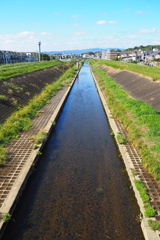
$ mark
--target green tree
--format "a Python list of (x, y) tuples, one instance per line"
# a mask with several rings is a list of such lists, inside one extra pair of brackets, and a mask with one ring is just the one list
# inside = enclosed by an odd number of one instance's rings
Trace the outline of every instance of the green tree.
[(41, 56), (41, 60), (46, 61), (50, 61), (50, 56), (47, 54), (43, 54), (42, 52)]

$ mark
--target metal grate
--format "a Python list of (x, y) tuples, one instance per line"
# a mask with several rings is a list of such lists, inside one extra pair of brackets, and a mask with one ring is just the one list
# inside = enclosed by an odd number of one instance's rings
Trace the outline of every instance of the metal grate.
[[(139, 153), (138, 152), (133, 146), (132, 144), (128, 143), (126, 143), (125, 146), (127, 150), (127, 152), (130, 158), (135, 170), (139, 177), (139, 178), (144, 184), (150, 197), (150, 204), (154, 207), (158, 214), (159, 216), (160, 214), (160, 187), (158, 183), (153, 177), (144, 167), (141, 162), (141, 158)], [(117, 122), (116, 123), (119, 130), (125, 136), (123, 137), (127, 137), (127, 133), (124, 129), (121, 123)]]

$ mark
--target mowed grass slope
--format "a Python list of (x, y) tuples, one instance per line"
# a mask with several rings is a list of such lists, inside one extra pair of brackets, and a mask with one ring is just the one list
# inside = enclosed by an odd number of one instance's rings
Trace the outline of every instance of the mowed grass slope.
[(55, 66), (61, 64), (62, 64), (62, 62), (58, 60), (53, 60), (51, 61), (47, 61), (35, 62), (21, 63), (11, 64), (1, 65), (0, 68), (0, 81), (10, 78), (11, 78), (22, 75), (39, 70)]
[(126, 70), (134, 72), (142, 75), (145, 76), (152, 78), (153, 81), (160, 80), (160, 68), (156, 67), (151, 67), (143, 65), (140, 65), (128, 63), (119, 62), (115, 61), (103, 60), (98, 60), (97, 62), (97, 66), (100, 65), (104, 64), (111, 67), (122, 70)]

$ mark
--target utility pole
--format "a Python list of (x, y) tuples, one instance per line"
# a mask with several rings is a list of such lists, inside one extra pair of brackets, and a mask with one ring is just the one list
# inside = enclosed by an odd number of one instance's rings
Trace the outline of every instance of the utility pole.
[(40, 60), (41, 49), (41, 42), (38, 42), (39, 48), (39, 62), (41, 59)]

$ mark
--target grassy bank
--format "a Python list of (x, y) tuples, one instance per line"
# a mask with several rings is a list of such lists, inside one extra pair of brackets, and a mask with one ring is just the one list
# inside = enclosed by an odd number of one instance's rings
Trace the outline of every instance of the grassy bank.
[(142, 75), (145, 76), (152, 78), (153, 81), (160, 80), (160, 68), (156, 67), (149, 67), (144, 65), (140, 65), (128, 63), (119, 62), (115, 61), (103, 60), (99, 60), (97, 61), (96, 62), (97, 66), (99, 65), (106, 64), (104, 65), (109, 66), (118, 69), (123, 70), (123, 69), (137, 73)]
[(31, 124), (31, 119), (33, 119), (42, 107), (48, 103), (49, 103), (50, 98), (55, 95), (57, 91), (65, 85), (69, 83), (74, 78), (76, 71), (77, 71), (75, 67), (73, 67), (66, 71), (61, 78), (57, 81), (51, 84), (46, 86), (39, 95), (35, 96), (32, 100), (31, 99), (28, 105), (23, 107), (19, 110), (12, 114), (0, 127), (0, 164), (4, 164), (7, 158), (6, 148), (7, 144), (9, 144), (10, 140), (14, 138), (17, 138), (19, 133), (24, 130), (28, 130), (30, 128)]
[(142, 162), (149, 172), (160, 182), (160, 124), (159, 126), (160, 120), (160, 115), (150, 106), (138, 100), (136, 100), (128, 96), (126, 92), (118, 85), (104, 72), (97, 68), (94, 59), (89, 61), (93, 68), (94, 73), (97, 77), (104, 90), (108, 102), (109, 108), (110, 108), (115, 119), (119, 120), (123, 124), (129, 135), (129, 139), (139, 151), (142, 158)]
[(57, 65), (62, 64), (62, 62), (58, 60), (54, 60), (52, 61), (33, 62), (23, 63), (11, 64), (1, 65), (0, 68), (0, 81), (10, 78), (12, 78), (16, 76), (23, 75), (27, 73), (33, 72), (39, 70), (51, 67)]

